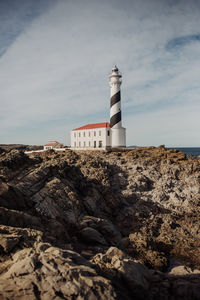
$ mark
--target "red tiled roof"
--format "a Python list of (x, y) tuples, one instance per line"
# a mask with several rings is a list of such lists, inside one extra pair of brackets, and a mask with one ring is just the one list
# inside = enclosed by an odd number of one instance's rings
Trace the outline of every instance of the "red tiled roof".
[(50, 141), (49, 143), (44, 146), (53, 146), (57, 144), (60, 144), (56, 141)]
[(110, 127), (110, 123), (106, 122), (102, 123), (88, 124), (83, 126), (75, 129), (73, 129), (73, 131), (78, 130), (85, 130), (90, 129), (103, 128)]

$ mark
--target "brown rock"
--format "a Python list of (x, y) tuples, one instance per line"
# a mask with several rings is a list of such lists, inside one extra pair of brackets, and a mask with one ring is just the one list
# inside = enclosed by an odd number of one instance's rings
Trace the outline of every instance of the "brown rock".
[(36, 247), (38, 248), (25, 249), (20, 251), (13, 255), (11, 264), (10, 265), (0, 278), (0, 286), (1, 284), (0, 295), (0, 299), (22, 299), (25, 297), (31, 299), (55, 299), (60, 298), (75, 299), (88, 299), (94, 297), (98, 299), (115, 299), (116, 295), (109, 281), (101, 276), (98, 276), (96, 272), (89, 263), (76, 253), (72, 251), (64, 251), (57, 248), (51, 247), (46, 244), (41, 244)]
[[(17, 150), (0, 153), (0, 174), (1, 178), (0, 197), (0, 226), (1, 244), (0, 279), (6, 294), (1, 293), (0, 298), (37, 299), (57, 299), (61, 298), (76, 299), (131, 299), (141, 297), (149, 299), (198, 299), (199, 274), (200, 264), (199, 250), (200, 246), (199, 232), (200, 202), (200, 189), (199, 185), (200, 171), (200, 160), (188, 158), (181, 152), (160, 147), (145, 147), (133, 150), (101, 152), (97, 151), (66, 151), (62, 153), (54, 151), (27, 155)], [(180, 260), (180, 265), (172, 270), (172, 274), (159, 272), (157, 270), (168, 271), (170, 257)], [(156, 274), (148, 270), (145, 266), (155, 269)], [(77, 253), (82, 253), (92, 264)], [(106, 252), (110, 246), (118, 246)], [(184, 287), (181, 293), (181, 287), (184, 283)]]
[(2, 247), (4, 252), (7, 253), (8, 253), (19, 243), (21, 236), (15, 235), (0, 234), (0, 246)]
[(96, 230), (90, 227), (87, 227), (83, 229), (80, 232), (81, 238), (87, 242), (99, 243), (100, 244), (105, 245), (107, 244), (103, 236)]
[[(135, 261), (126, 255), (120, 250), (114, 247), (110, 247), (105, 254), (106, 255), (98, 254), (91, 260), (100, 267), (105, 274), (112, 277), (116, 280), (124, 280), (129, 287), (133, 294), (139, 298), (136, 299), (144, 299), (146, 294), (146, 290), (149, 288), (151, 279), (151, 273), (146, 267), (139, 263)], [(141, 295), (141, 291), (144, 293)]]

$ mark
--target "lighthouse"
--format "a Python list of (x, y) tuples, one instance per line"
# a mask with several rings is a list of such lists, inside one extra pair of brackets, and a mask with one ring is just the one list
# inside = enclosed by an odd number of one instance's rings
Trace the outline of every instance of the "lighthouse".
[(122, 125), (121, 104), (121, 97), (120, 88), (122, 81), (122, 76), (118, 69), (116, 65), (112, 68), (112, 72), (109, 76), (110, 92), (110, 120), (111, 140), (111, 147), (126, 147), (126, 130)]
[(113, 148), (126, 147), (126, 128), (122, 127), (121, 104), (120, 88), (122, 81), (122, 76), (117, 67), (115, 65), (110, 76), (109, 74), (110, 94), (110, 123), (105, 121), (100, 123), (87, 124), (83, 126), (76, 128), (71, 131), (71, 148), (79, 150), (101, 150)]

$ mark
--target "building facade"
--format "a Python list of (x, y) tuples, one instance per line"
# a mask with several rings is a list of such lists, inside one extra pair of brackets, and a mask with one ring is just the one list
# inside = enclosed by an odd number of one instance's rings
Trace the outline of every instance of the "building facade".
[(64, 147), (62, 146), (64, 145), (56, 141), (50, 141), (48, 144), (44, 145), (44, 150), (48, 150), (53, 149), (60, 148)]
[(111, 147), (110, 128), (110, 124), (107, 122), (103, 122), (105, 123), (101, 123), (89, 124), (75, 129), (71, 131), (71, 148), (76, 149), (84, 150), (85, 149), (105, 149), (109, 147)]
[(78, 149), (82, 150), (87, 149), (104, 149), (113, 147), (115, 148), (122, 147), (126, 147), (126, 129), (122, 126), (121, 103), (121, 95), (120, 88), (122, 81), (122, 76), (118, 69), (115, 65), (112, 72), (109, 76), (110, 94), (110, 123), (106, 122), (102, 123), (89, 124), (72, 130), (71, 133), (71, 149)]

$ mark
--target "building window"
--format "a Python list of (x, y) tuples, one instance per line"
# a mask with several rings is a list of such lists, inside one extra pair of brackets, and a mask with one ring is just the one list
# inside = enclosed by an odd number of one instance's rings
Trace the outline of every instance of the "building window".
[(85, 132), (83, 132), (83, 136), (85, 137)]
[(94, 141), (94, 148), (96, 148), (96, 141)]
[(76, 137), (76, 133), (74, 133), (74, 137)]
[(86, 146), (86, 142), (84, 140), (84, 148)]
[(89, 148), (91, 145), (90, 140), (89, 142)]
[(99, 141), (99, 148), (102, 148), (102, 141)]
[(101, 136), (101, 131), (99, 131), (99, 136)]
[(79, 137), (81, 137), (81, 133), (79, 131)]
[(79, 147), (81, 147), (81, 142), (79, 142)]
[(96, 131), (94, 131), (94, 136), (96, 136)]
[(108, 129), (107, 134), (109, 137), (110, 135), (110, 131)]
[(74, 142), (74, 147), (76, 147), (76, 142)]
[(90, 132), (89, 130), (88, 135), (90, 138)]

